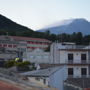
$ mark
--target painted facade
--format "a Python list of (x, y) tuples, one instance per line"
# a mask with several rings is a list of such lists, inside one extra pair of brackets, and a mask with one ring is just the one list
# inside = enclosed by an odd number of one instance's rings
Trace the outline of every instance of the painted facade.
[(84, 77), (89, 77), (90, 73), (90, 66), (89, 68), (90, 62), (90, 46), (82, 46), (76, 45), (73, 43), (67, 43), (63, 42), (65, 43), (53, 43), (51, 46), (51, 47), (50, 51), (51, 49), (50, 54), (50, 62), (53, 64), (57, 64), (66, 65), (68, 66), (67, 70), (68, 72), (68, 76), (70, 77), (74, 77), (74, 78), (78, 77), (82, 77), (86, 76)]

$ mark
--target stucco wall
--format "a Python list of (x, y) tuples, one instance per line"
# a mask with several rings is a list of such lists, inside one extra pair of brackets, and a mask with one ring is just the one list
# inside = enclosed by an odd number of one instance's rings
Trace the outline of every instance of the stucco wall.
[(87, 78), (89, 74), (88, 66), (87, 65), (85, 66), (68, 66), (68, 68), (73, 68), (74, 72), (74, 73), (73, 77), (76, 78), (81, 77), (81, 68), (87, 68)]
[(51, 87), (58, 88), (58, 90), (63, 90), (63, 81), (67, 79), (67, 73), (66, 66), (63, 66), (65, 67), (61, 67), (63, 68), (56, 71), (56, 72), (51, 75), (49, 79), (50, 79), (49, 82), (49, 84)]

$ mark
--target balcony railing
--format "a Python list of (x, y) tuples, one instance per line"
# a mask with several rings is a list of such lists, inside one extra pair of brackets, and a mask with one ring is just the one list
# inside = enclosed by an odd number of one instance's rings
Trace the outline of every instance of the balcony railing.
[(65, 63), (68, 64), (90, 64), (90, 60), (66, 60)]
[(78, 45), (66, 45), (65, 48), (68, 49), (90, 49), (90, 46)]
[(68, 78), (90, 78), (90, 75), (78, 75), (76, 76), (72, 75), (68, 75)]

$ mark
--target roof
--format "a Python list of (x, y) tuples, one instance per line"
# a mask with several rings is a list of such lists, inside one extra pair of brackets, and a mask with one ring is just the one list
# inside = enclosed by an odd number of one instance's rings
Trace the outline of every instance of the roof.
[(45, 69), (55, 67), (59, 66), (59, 67), (64, 65), (62, 64), (39, 64), (40, 68), (41, 69)]
[(26, 72), (25, 73), (21, 73), (21, 75), (25, 76), (36, 77), (48, 77), (52, 74), (56, 72), (58, 70), (62, 68), (63, 67), (54, 67), (52, 68), (44, 69), (32, 71)]
[(12, 39), (16, 40), (27, 41), (38, 41), (41, 42), (39, 41), (43, 42), (47, 42), (51, 43), (52, 42), (46, 39), (38, 38), (25, 37), (19, 36), (0, 36), (1, 41), (3, 39), (10, 39), (14, 40)]
[(90, 49), (60, 49), (58, 50), (67, 51), (81, 51), (85, 52), (86, 51), (90, 51)]
[(35, 41), (39, 41), (48, 42), (52, 42), (46, 39), (36, 38), (27, 37), (15, 36), (10, 36), (12, 37), (16, 40), (21, 40), (30, 41), (28, 40)]
[(56, 43), (56, 45), (59, 50), (63, 50), (76, 51), (80, 51), (83, 50), (81, 51), (90, 50), (90, 45), (76, 45), (75, 43), (71, 43), (67, 42), (68, 43), (63, 44), (65, 43)]
[(68, 78), (65, 82), (66, 84), (70, 84), (76, 86), (83, 88), (90, 88), (90, 78)]

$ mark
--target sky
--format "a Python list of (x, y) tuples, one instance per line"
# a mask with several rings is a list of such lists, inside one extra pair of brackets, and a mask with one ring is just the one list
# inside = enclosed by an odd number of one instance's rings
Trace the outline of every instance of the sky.
[(90, 0), (0, 0), (0, 14), (1, 14), (20, 24), (28, 27), (34, 30), (37, 30), (46, 26), (55, 22), (60, 21), (65, 19), (76, 18), (84, 18), (88, 20), (89, 22), (90, 20)]

